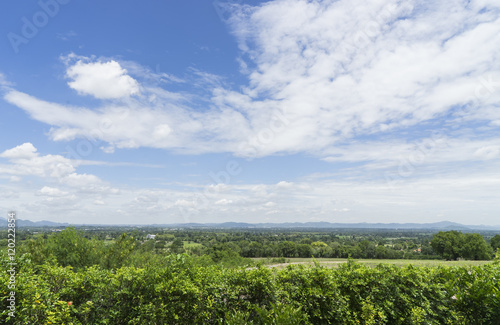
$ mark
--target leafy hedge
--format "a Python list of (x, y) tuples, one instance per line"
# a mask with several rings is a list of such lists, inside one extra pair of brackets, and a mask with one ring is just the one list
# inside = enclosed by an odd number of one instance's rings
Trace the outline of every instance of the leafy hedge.
[[(143, 268), (123, 267), (114, 271), (95, 267), (82, 268), (76, 272), (70, 267), (64, 267), (53, 264), (36, 265), (30, 261), (29, 255), (25, 255), (18, 260), (16, 284), (16, 318), (8, 317), (7, 303), (9, 274), (3, 271), (0, 276), (0, 288), (1, 304), (0, 323), (11, 324), (386, 324), (500, 324), (500, 266), (493, 264), (477, 267), (445, 267), (431, 268), (410, 266), (402, 268), (391, 265), (381, 265), (372, 269), (351, 261), (334, 268), (295, 266), (280, 270), (262, 267), (231, 269), (218, 266), (199, 267), (187, 255), (173, 255), (165, 257), (160, 263)], [(4, 258), (2, 268), (8, 269)]]

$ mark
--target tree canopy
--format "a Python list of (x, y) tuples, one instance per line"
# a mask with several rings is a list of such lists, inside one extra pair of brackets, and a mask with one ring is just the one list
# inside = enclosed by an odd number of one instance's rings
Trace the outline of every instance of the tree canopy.
[(444, 232), (440, 232), (434, 235), (431, 241), (431, 245), (435, 252), (442, 256), (443, 259), (456, 260), (459, 258), (474, 260), (488, 260), (492, 258), (493, 251), (490, 245), (489, 246), (481, 235), (476, 233), (470, 233), (464, 234), (458, 231), (448, 231)]

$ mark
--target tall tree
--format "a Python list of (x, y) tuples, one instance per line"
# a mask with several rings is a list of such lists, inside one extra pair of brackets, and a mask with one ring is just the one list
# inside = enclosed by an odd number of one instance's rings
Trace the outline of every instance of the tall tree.
[(435, 252), (440, 255), (445, 259), (456, 260), (461, 256), (461, 248), (463, 244), (464, 237), (462, 233), (457, 231), (447, 231), (445, 232), (440, 232), (434, 235), (431, 241), (431, 245)]
[(457, 231), (448, 231), (446, 232), (440, 232), (434, 235), (431, 241), (431, 245), (435, 252), (442, 256), (443, 258), (455, 260), (459, 258), (462, 258), (474, 260), (490, 260), (493, 252), (491, 246), (489, 246), (481, 235), (476, 233), (468, 234), (463, 234)]
[(491, 239), (490, 244), (493, 250), (496, 251), (499, 247), (500, 249), (500, 235), (498, 234)]
[(461, 249), (461, 256), (466, 259), (475, 260), (490, 260), (492, 256), (493, 252), (491, 246), (489, 246), (481, 235), (476, 233), (471, 234), (465, 234), (463, 245)]

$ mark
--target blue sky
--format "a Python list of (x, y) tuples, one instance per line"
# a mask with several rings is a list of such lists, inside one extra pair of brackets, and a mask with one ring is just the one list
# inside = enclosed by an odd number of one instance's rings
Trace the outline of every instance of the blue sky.
[(258, 1), (106, 1), (44, 0), (37, 2), (5, 2), (0, 11), (0, 128), (0, 210), (16, 210), (20, 218), (75, 223), (131, 224), (240, 221), (245, 222), (430, 222), (447, 220), (470, 224), (500, 225), (500, 131), (500, 6), (496, 0), (434, 2), (428, 1), (316, 1), (294, 0)]

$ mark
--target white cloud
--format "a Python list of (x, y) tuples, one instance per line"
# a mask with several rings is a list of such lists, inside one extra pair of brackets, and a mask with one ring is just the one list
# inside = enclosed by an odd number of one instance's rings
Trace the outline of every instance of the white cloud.
[(474, 155), (480, 158), (485, 159), (494, 159), (500, 156), (500, 145), (486, 145), (488, 146), (483, 146), (478, 149), (474, 152)]
[(372, 141), (354, 142), (328, 150), (328, 156), (322, 159), (329, 162), (364, 162), (366, 168), (385, 168), (392, 167), (405, 162), (417, 166), (433, 164), (439, 164), (441, 170), (451, 163), (481, 161), (495, 159), (500, 153), (500, 139), (496, 138), (490, 139), (471, 139), (465, 136), (447, 137), (442, 134), (438, 134), (427, 138), (421, 138), (413, 142), (408, 142), (400, 140)]
[(179, 199), (175, 201), (175, 206), (187, 207), (191, 207), (195, 205), (192, 201), (190, 201), (183, 199)]
[[(49, 219), (54, 221), (67, 222), (82, 222), (96, 216), (96, 213), (102, 213), (93, 222), (105, 222), (104, 218), (107, 214), (107, 208), (104, 204), (105, 200), (116, 204), (117, 200), (121, 195), (120, 190), (112, 187), (95, 175), (76, 173), (81, 161), (71, 160), (59, 155), (43, 155), (30, 143), (25, 143), (0, 153), (0, 158), (8, 162), (0, 162), (0, 178), (15, 178), (16, 182), (11, 182), (8, 187), (0, 185), (0, 191), (9, 195), (2, 195), (1, 199), (9, 199), (4, 202), (0, 200), (0, 208), (9, 209), (14, 209), (27, 216), (31, 220)], [(102, 206), (101, 212), (89, 209), (90, 206)]]
[(101, 150), (106, 153), (111, 154), (115, 152), (115, 148), (112, 146), (107, 146), (105, 147), (104, 146), (100, 147)]
[(276, 184), (277, 188), (286, 188), (284, 189), (292, 187), (294, 184), (291, 182), (284, 181), (280, 181), (280, 182)]
[(268, 202), (267, 202), (263, 205), (265, 208), (269, 208), (277, 206), (276, 205), (276, 203), (271, 201), (270, 201)]
[[(470, 7), (464, 7), (461, 2), (427, 3), (380, 1), (367, 3), (363, 1), (329, 1), (317, 2), (292, 0), (267, 2), (260, 7), (232, 6), (238, 8), (232, 19), (233, 30), (240, 42), (240, 47), (256, 67), (249, 73), (250, 83), (246, 93), (252, 98), (263, 96), (277, 101), (291, 123), (282, 133), (277, 134), (271, 150), (312, 151), (334, 146), (340, 139), (347, 140), (357, 136), (399, 129), (441, 116), (453, 107), (473, 102), (485, 106), (492, 102), (500, 103), (499, 90), (489, 98), (476, 98), (475, 91), (481, 86), (480, 78), (491, 73), (497, 78), (500, 65), (496, 59), (497, 45), (489, 40), (500, 40), (500, 19), (492, 13), (497, 9), (476, 5), (473, 1)], [(255, 105), (259, 101), (246, 99)]]
[[(78, 138), (85, 138), (95, 142), (100, 140), (108, 142), (110, 146), (102, 146), (106, 152), (111, 152), (116, 148), (134, 148), (141, 147), (164, 148), (171, 148), (193, 153), (229, 151), (245, 138), (247, 126), (241, 114), (228, 110), (204, 113), (198, 113), (170, 103), (167, 110), (160, 107), (148, 107), (148, 103), (133, 102), (119, 106), (113, 105), (105, 106), (98, 110), (94, 110), (83, 108), (67, 108), (61, 105), (40, 100), (29, 95), (16, 91), (11, 91), (4, 96), (7, 101), (20, 107), (25, 110), (34, 118), (54, 126), (50, 131), (50, 137), (56, 141), (66, 141)], [(167, 104), (161, 103), (161, 107)], [(226, 135), (225, 130), (230, 131)]]
[(219, 200), (214, 203), (216, 205), (227, 205), (233, 203), (233, 201), (232, 200), (224, 199), (226, 198)]
[[(139, 224), (158, 223), (238, 221), (252, 222), (302, 221), (311, 219), (338, 222), (350, 222), (373, 221), (388, 222), (435, 221), (435, 215), (444, 214), (440, 219), (452, 219), (458, 222), (471, 223), (470, 215), (475, 214), (474, 222), (494, 224), (498, 208), (500, 182), (497, 166), (472, 171), (469, 167), (465, 176), (458, 169), (442, 175), (425, 174), (417, 178), (406, 178), (404, 182), (392, 183), (383, 178), (374, 179), (346, 177), (333, 179), (327, 175), (320, 177), (308, 177), (290, 182), (247, 184), (242, 183), (199, 186), (191, 184), (177, 184), (170, 188), (122, 188), (118, 191), (106, 185), (92, 175), (70, 173), (59, 179), (48, 176), (42, 177), (45, 185), (34, 188), (21, 184), (0, 185), (0, 193), (11, 193), (8, 206), (0, 201), (0, 206), (10, 210), (14, 207), (32, 219), (41, 218), (56, 220), (60, 215), (60, 221), (78, 223), (135, 223)], [(266, 219), (272, 213), (272, 220)]]
[(8, 174), (16, 176), (28, 176), (51, 177), (57, 179), (61, 179), (74, 171), (75, 169), (72, 162), (68, 159), (58, 155), (49, 155), (41, 156), (37, 153), (37, 149), (30, 143), (25, 143), (21, 145), (3, 152), (0, 156), (1, 157), (9, 159), (12, 163), (8, 165), (0, 165), (0, 174)]
[(59, 33), (57, 34), (57, 38), (63, 41), (68, 41), (76, 37), (77, 35), (77, 33), (72, 30), (69, 31), (65, 33)]
[(0, 73), (0, 89), (7, 89), (12, 86), (14, 85), (8, 81), (7, 80), (4, 74)]
[(95, 185), (101, 185), (101, 181), (98, 177), (94, 175), (82, 174), (70, 173), (72, 174), (67, 175), (61, 179), (61, 183), (62, 182), (72, 187), (81, 188), (82, 188)]
[[(105, 184), (101, 179), (94, 175), (88, 174), (79, 174), (75, 172), (80, 163), (79, 161), (71, 160), (60, 155), (41, 155), (37, 153), (37, 149), (30, 143), (25, 143), (14, 148), (6, 150), (0, 154), (0, 157), (10, 160), (8, 164), (0, 164), (0, 175), (4, 175), (12, 177), (36, 176), (44, 180), (55, 182), (69, 187), (81, 189), (84, 188), (105, 188)], [(55, 189), (51, 187), (43, 187), (39, 194), (46, 194)]]
[(37, 156), (37, 149), (30, 143), (25, 143), (23, 144), (11, 149), (9, 149), (0, 154), (0, 158), (1, 157), (12, 159), (28, 159), (33, 158)]
[(69, 193), (56, 188), (51, 187), (47, 186), (44, 186), (37, 194), (42, 196), (57, 197), (65, 196)]
[(23, 179), (21, 177), (15, 176), (10, 176), (10, 178), (9, 178), (11, 182), (19, 182)]
[(85, 62), (79, 60), (75, 63), (67, 68), (66, 75), (71, 80), (68, 85), (82, 95), (90, 95), (100, 99), (113, 99), (127, 97), (139, 94), (139, 86), (138, 82), (127, 74), (127, 70), (123, 69), (118, 62), (112, 60), (107, 62)]

